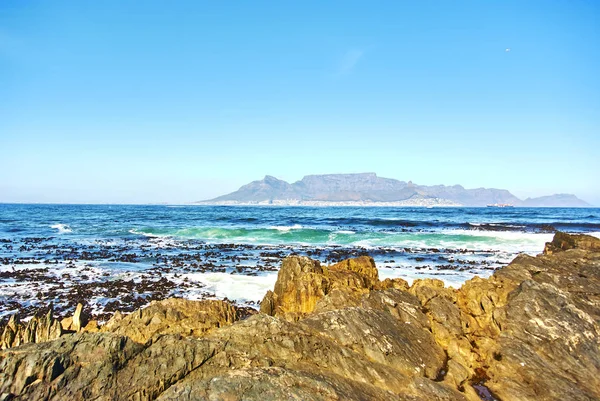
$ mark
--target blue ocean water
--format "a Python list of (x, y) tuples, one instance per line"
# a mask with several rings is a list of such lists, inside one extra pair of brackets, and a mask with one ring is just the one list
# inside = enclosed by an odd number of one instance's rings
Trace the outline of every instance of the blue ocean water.
[(126, 310), (166, 296), (181, 296), (193, 299), (212, 297), (232, 299), (244, 304), (254, 305), (274, 283), (281, 258), (293, 253), (305, 254), (327, 263), (366, 253), (375, 258), (382, 277), (401, 277), (410, 280), (432, 276), (442, 279), (449, 285), (458, 286), (475, 275), (487, 276), (496, 268), (510, 262), (518, 252), (540, 253), (554, 230), (600, 234), (600, 209), (542, 208), (404, 208), (370, 207), (292, 207), (92, 205), (38, 205), (0, 204), (0, 316), (17, 311), (29, 313), (38, 306), (51, 302), (66, 311), (79, 301), (85, 301), (100, 317), (116, 309)]

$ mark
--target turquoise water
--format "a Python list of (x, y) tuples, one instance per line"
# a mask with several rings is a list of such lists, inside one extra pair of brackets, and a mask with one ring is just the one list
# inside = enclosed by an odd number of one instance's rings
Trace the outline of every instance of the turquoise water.
[(253, 306), (273, 284), (281, 258), (292, 253), (305, 254), (327, 263), (366, 253), (375, 258), (382, 277), (402, 277), (410, 281), (416, 278), (437, 277), (456, 287), (476, 275), (487, 276), (495, 269), (509, 262), (519, 252), (539, 254), (555, 229), (597, 235), (600, 231), (600, 209), (534, 208), (445, 208), (271, 207), (80, 205), (19, 205), (1, 204), (0, 209), (0, 316), (17, 311), (30, 313), (34, 308), (51, 301), (64, 310), (71, 308), (76, 299), (87, 302), (99, 315), (112, 307), (131, 307), (168, 296), (182, 296), (188, 298), (225, 297)]

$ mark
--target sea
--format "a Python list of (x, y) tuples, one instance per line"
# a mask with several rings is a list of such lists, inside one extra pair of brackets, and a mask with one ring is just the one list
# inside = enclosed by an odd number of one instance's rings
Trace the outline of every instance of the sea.
[(78, 205), (0, 204), (0, 319), (17, 312), (23, 319), (52, 304), (58, 314), (71, 314), (78, 302), (82, 302), (97, 319), (106, 320), (117, 310), (126, 312), (167, 297), (181, 297), (189, 299), (227, 299), (243, 306), (257, 308), (266, 291), (273, 288), (282, 259), (291, 254), (307, 255), (326, 264), (361, 255), (371, 255), (376, 262), (381, 279), (400, 277), (411, 283), (414, 279), (437, 278), (456, 288), (475, 276), (488, 277), (496, 269), (507, 264), (520, 253), (539, 255), (556, 230), (600, 236), (600, 208), (516, 208), (332, 207), (128, 205)]

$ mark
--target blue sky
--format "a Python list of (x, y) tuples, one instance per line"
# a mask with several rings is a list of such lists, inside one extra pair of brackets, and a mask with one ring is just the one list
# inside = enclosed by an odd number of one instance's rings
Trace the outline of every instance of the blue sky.
[(105, 203), (185, 202), (214, 197), (269, 174), (292, 182), (307, 174), (363, 172), (420, 183), (505, 188), (522, 197), (568, 192), (600, 206), (600, 1), (393, 1), (285, 2), (121, 1), (1, 0), (0, 9), (0, 202), (78, 202)]

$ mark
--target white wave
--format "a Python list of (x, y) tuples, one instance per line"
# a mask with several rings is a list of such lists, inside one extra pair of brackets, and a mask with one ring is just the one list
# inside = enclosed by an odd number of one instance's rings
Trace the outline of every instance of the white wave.
[(296, 224), (292, 226), (270, 226), (269, 229), (278, 230), (278, 231), (287, 232), (291, 230), (296, 230), (301, 229), (304, 227), (298, 224)]
[(347, 230), (340, 230), (333, 232), (336, 234), (353, 234), (357, 233), (355, 231)]
[(277, 272), (271, 272), (264, 275), (254, 276), (240, 275), (214, 272), (216, 273), (194, 273), (182, 274), (177, 278), (171, 278), (175, 281), (181, 281), (186, 278), (192, 282), (199, 282), (206, 286), (200, 289), (218, 298), (226, 298), (242, 303), (251, 301), (256, 302), (262, 300), (267, 291), (273, 289), (277, 278)]
[(148, 233), (142, 232), (135, 229), (131, 229), (130, 231), (129, 229), (129, 233), (136, 235), (140, 235), (151, 238), (164, 238), (169, 237), (168, 235), (164, 235)]
[(50, 228), (52, 228), (57, 229), (59, 234), (70, 233), (73, 231), (69, 225), (65, 224), (58, 223), (58, 224), (51, 225)]
[(481, 270), (476, 272), (458, 271), (446, 271), (442, 272), (438, 270), (417, 270), (407, 267), (398, 267), (394, 268), (378, 268), (380, 281), (389, 278), (403, 278), (410, 286), (417, 279), (424, 279), (426, 278), (439, 279), (443, 281), (446, 287), (460, 288), (466, 281), (478, 276), (486, 278), (490, 276), (493, 272), (489, 270)]

